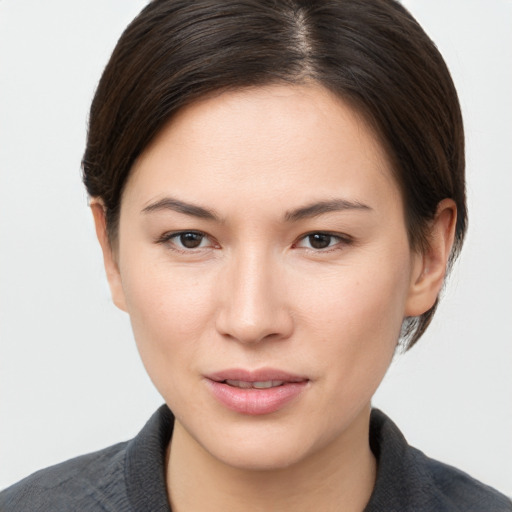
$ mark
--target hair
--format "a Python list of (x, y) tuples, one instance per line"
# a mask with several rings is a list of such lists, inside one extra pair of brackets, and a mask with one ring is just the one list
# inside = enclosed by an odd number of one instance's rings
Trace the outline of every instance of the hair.
[[(452, 198), (457, 206), (456, 232), (449, 268), (461, 249), (467, 223), (464, 170), (465, 166), (463, 125), (457, 94), (445, 62), (434, 44), (409, 12), (395, 0), (152, 0), (122, 34), (102, 75), (91, 106), (87, 144), (82, 162), (84, 183), (90, 196), (100, 198), (104, 204), (110, 244), (116, 243), (122, 193), (133, 163), (169, 120), (183, 107), (205, 96), (222, 91), (280, 83), (299, 84), (312, 82), (321, 85), (355, 108), (373, 127), (386, 150), (403, 197), (409, 241), (412, 248), (420, 251), (428, 249), (429, 227), (441, 199)], [(406, 350), (416, 342), (430, 323), (437, 306), (421, 315), (404, 320), (401, 339)]]

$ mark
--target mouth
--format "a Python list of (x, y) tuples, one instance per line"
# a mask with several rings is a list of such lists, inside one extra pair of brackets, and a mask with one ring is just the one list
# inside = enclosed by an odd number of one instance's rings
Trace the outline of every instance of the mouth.
[(229, 380), (227, 379), (222, 382), (230, 386), (242, 389), (267, 389), (281, 386), (285, 384), (285, 381), (279, 380), (260, 381), (252, 382), (237, 380)]
[(308, 386), (309, 379), (278, 370), (270, 369), (263, 369), (252, 371), (237, 369), (229, 369), (206, 376), (206, 382), (211, 392), (220, 404), (235, 412), (248, 415), (262, 415), (277, 412), (299, 397)]
[(307, 377), (290, 373), (282, 370), (270, 368), (264, 368), (253, 370), (238, 369), (234, 368), (220, 371), (206, 375), (207, 378), (216, 382), (222, 382), (234, 387), (252, 387), (265, 389), (266, 388), (280, 386), (287, 383), (296, 383), (309, 380)]

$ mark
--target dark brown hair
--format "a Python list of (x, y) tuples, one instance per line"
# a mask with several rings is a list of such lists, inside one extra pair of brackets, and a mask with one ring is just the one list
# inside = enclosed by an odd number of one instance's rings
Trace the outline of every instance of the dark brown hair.
[[(105, 205), (110, 241), (115, 242), (122, 192), (134, 161), (178, 110), (199, 98), (217, 91), (277, 83), (316, 82), (352, 104), (374, 127), (387, 151), (403, 196), (411, 248), (423, 251), (428, 245), (428, 227), (442, 198), (452, 198), (458, 206), (455, 241), (450, 262), (455, 258), (461, 248), (467, 221), (465, 198), (463, 125), (456, 91), (447, 68), (437, 48), (406, 9), (394, 0), (152, 0), (122, 34), (99, 83), (90, 112), (88, 139), (83, 161), (84, 182), (91, 197), (100, 197)], [(423, 315), (405, 320), (402, 335), (406, 347), (412, 346), (427, 328), (438, 303)]]

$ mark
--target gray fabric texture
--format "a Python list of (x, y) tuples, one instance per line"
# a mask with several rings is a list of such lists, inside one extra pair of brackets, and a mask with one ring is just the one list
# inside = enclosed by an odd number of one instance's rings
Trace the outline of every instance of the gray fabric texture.
[[(79, 457), (35, 473), (0, 493), (0, 512), (170, 512), (165, 485), (165, 451), (172, 434), (174, 418), (165, 404), (151, 418), (139, 434), (131, 441), (118, 444), (100, 451)], [(365, 512), (512, 512), (512, 502), (503, 495), (454, 468), (428, 458), (420, 451), (410, 447), (394, 423), (379, 410), (373, 409), (371, 418), (370, 439), (371, 447), (378, 460), (378, 471), (376, 485)]]

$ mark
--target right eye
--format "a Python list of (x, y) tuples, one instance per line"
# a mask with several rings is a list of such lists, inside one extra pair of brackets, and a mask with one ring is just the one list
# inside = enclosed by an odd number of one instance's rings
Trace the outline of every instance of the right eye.
[(178, 251), (191, 251), (195, 249), (200, 249), (209, 247), (213, 247), (213, 244), (205, 233), (196, 231), (179, 231), (181, 232), (167, 233), (158, 240), (161, 243), (167, 243), (173, 245)]

